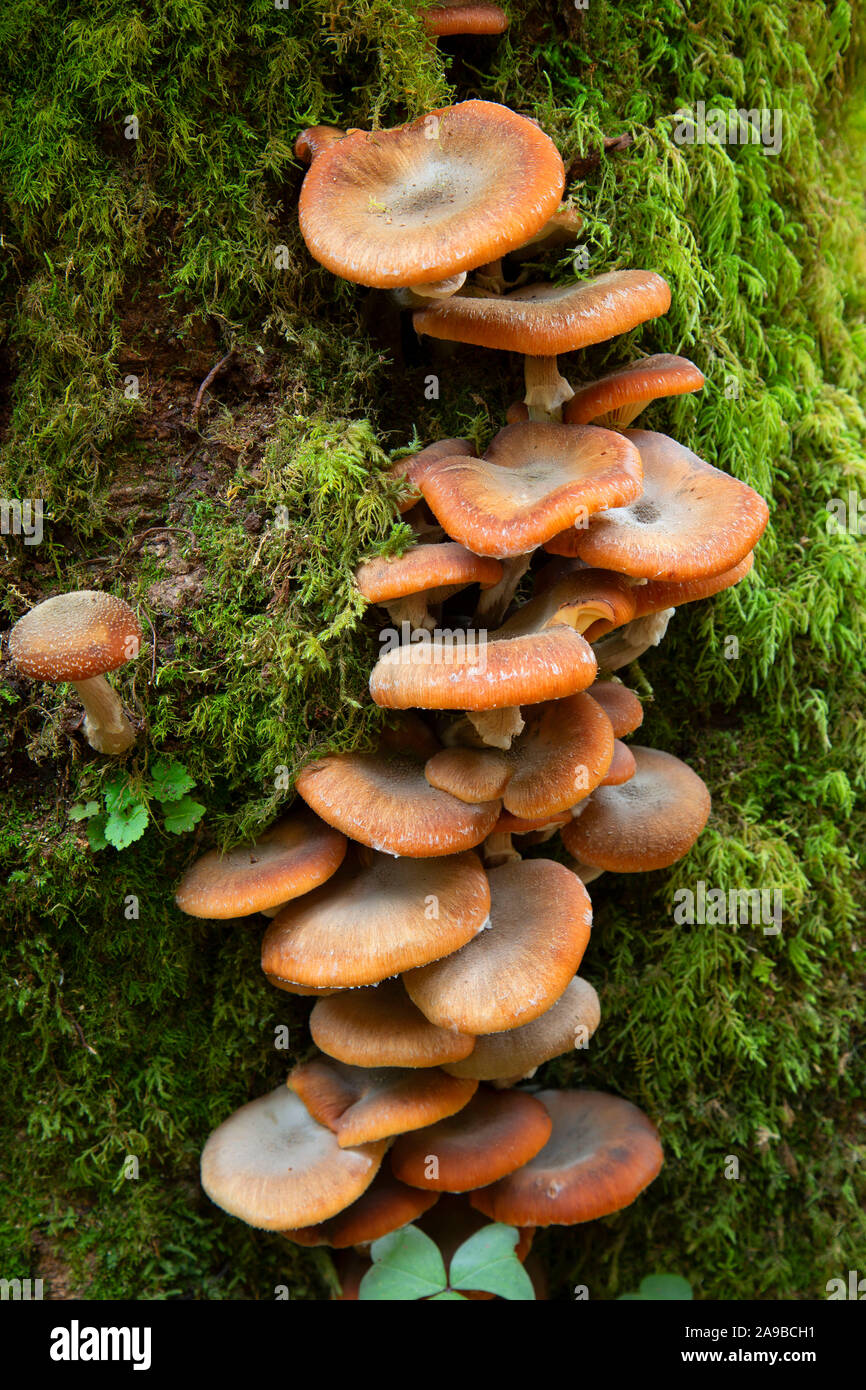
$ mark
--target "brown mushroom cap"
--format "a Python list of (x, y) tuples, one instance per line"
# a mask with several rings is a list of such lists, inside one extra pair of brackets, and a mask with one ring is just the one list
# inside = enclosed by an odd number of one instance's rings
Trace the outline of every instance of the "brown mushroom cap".
[(392, 1172), (403, 1182), (420, 1189), (438, 1192), (465, 1192), (494, 1182), (524, 1165), (545, 1145), (552, 1131), (552, 1121), (544, 1106), (526, 1092), (479, 1087), (470, 1102), (458, 1113), (424, 1129), (400, 1136), (393, 1145), (390, 1156)]
[(562, 812), (541, 817), (526, 818), (516, 816), (506, 810), (502, 812), (491, 834), (516, 835), (531, 834), (566, 824), (571, 820), (571, 808)]
[(490, 871), (491, 926), (461, 950), (436, 963), (408, 972), (403, 979), (408, 993), (427, 1018), (439, 1026), (477, 1035), (497, 1032), (527, 1023), (547, 1010), (564, 991), (578, 967), (589, 940), (592, 905), (580, 880), (560, 863), (539, 859), (505, 864)]
[(676, 355), (660, 354), (640, 359), (616, 370), (596, 381), (577, 388), (574, 395), (564, 408), (563, 419), (572, 424), (588, 424), (594, 421), (612, 429), (624, 429), (652, 401), (659, 398), (697, 391), (704, 385), (704, 375), (690, 360)]
[(670, 288), (655, 272), (628, 270), (607, 273), (572, 285), (535, 284), (492, 298), (457, 295), (415, 312), (412, 320), (418, 334), (539, 357), (553, 356), (607, 340), (667, 311), (670, 306)]
[(468, 3), (464, 0), (438, 0), (435, 4), (423, 9), (419, 17), (427, 35), (431, 37), (445, 37), (457, 35), (498, 35), (505, 31), (509, 23), (508, 15), (495, 3)]
[(348, 1066), (329, 1057), (321, 1056), (295, 1066), (288, 1080), (289, 1087), (300, 1097), (314, 1119), (335, 1132), (340, 1148), (352, 1147), (429, 1125), (461, 1109), (472, 1097), (477, 1087), (477, 1081), (450, 1077), (438, 1068), (404, 1068), (371, 1069)]
[(405, 483), (407, 490), (406, 498), (398, 505), (401, 513), (409, 512), (421, 499), (420, 482), (427, 468), (433, 463), (444, 457), (471, 456), (474, 452), (471, 444), (467, 439), (460, 437), (450, 437), (427, 446), (415, 454), (402, 456), (392, 464), (388, 475), (392, 481)]
[[(637, 696), (627, 687), (618, 681), (600, 681), (591, 686), (588, 693), (603, 709), (611, 722), (615, 737), (621, 739), (633, 732), (640, 726), (643, 720), (643, 707)], [(636, 604), (640, 602), (639, 597), (645, 586), (638, 586), (633, 591)]]
[(306, 128), (299, 133), (294, 145), (294, 153), (296, 158), (303, 163), (309, 165), (320, 154), (334, 143), (344, 138), (346, 131), (340, 128), (320, 125)]
[(703, 781), (681, 760), (660, 750), (630, 745), (637, 766), (633, 777), (621, 786), (598, 787), (579, 816), (562, 830), (562, 840), (569, 852), (584, 864), (615, 872), (641, 872), (670, 866), (688, 852), (705, 826), (711, 809), (710, 795)]
[(505, 755), (514, 771), (503, 793), (504, 809), (518, 818), (546, 823), (588, 795), (604, 780), (610, 766), (614, 750), (614, 736), (609, 717), (588, 693), (582, 692), (563, 699), (524, 709), (526, 727)]
[(356, 572), (356, 581), (361, 594), (371, 603), (383, 604), (399, 598), (446, 588), (452, 591), (476, 583), (486, 588), (498, 583), (502, 576), (502, 567), (495, 558), (474, 554), (456, 541), (439, 544), (420, 544), (407, 551), (403, 556), (394, 558), (377, 558), (362, 564)]
[(457, 856), (422, 860), (374, 854), (369, 865), (346, 864), (328, 883), (285, 907), (267, 928), (262, 945), (262, 967), (266, 974), (283, 980), (320, 987), (351, 987), (372, 984), (450, 953), (469, 942), (486, 923), (490, 902), (487, 878), (476, 854), (468, 852)]
[(430, 858), (458, 853), (479, 845), (491, 831), (500, 810), (498, 799), (470, 805), (432, 786), (424, 776), (425, 761), (440, 745), (418, 720), (407, 721), (403, 732), (389, 732), (376, 752), (331, 755), (306, 766), (295, 782), (300, 795), (326, 821), (359, 842), (382, 852), (416, 858)]
[(614, 743), (614, 750), (610, 765), (600, 785), (605, 786), (621, 785), (631, 779), (636, 771), (636, 761), (634, 755), (628, 745), (617, 739)]
[(220, 1207), (254, 1227), (279, 1231), (330, 1219), (363, 1194), (377, 1174), (386, 1146), (382, 1140), (356, 1149), (341, 1148), (329, 1129), (317, 1123), (297, 1097), (283, 1085), (238, 1109), (209, 1136), (201, 1156), (201, 1183), (208, 1196)]
[(512, 774), (511, 766), (504, 753), (493, 749), (456, 746), (442, 749), (433, 755), (425, 765), (425, 777), (430, 784), (470, 804), (475, 804), (500, 797)]
[(310, 1028), (313, 1040), (322, 1052), (347, 1064), (364, 1067), (429, 1067), (460, 1060), (468, 1056), (474, 1047), (475, 1037), (437, 1027), (426, 1018), (408, 997), (400, 979), (384, 981), (376, 987), (351, 990), (317, 1002), (310, 1015)]
[(471, 1055), (464, 1060), (445, 1065), (449, 1074), (489, 1081), (501, 1081), (529, 1075), (540, 1065), (585, 1043), (595, 1033), (600, 1021), (600, 1006), (597, 993), (587, 981), (576, 975), (553, 1006), (531, 1022), (516, 1028), (479, 1037)]
[(755, 557), (751, 551), (744, 559), (730, 569), (714, 575), (682, 582), (652, 580), (635, 588), (635, 618), (640, 618), (653, 613), (660, 612), (709, 597), (735, 585), (751, 571)]
[(175, 900), (181, 911), (196, 917), (220, 920), (248, 915), (282, 904), (307, 893), (329, 879), (337, 871), (345, 856), (348, 840), (303, 807), (275, 824), (254, 844), (238, 846), (224, 855), (215, 850), (206, 853), (186, 871), (176, 892)]
[(752, 488), (709, 464), (669, 437), (649, 431), (629, 430), (625, 436), (637, 445), (644, 467), (643, 493), (635, 503), (592, 516), (586, 529), (566, 531), (545, 545), (554, 554), (576, 554), (591, 565), (605, 566), (632, 577), (676, 581), (695, 580), (727, 571), (744, 559), (764, 531), (769, 515), (766, 502)]
[(86, 590), (58, 595), (39, 604), (17, 621), (9, 636), (9, 654), (19, 673), (33, 679), (55, 682), (67, 681), (80, 682), (114, 671), (138, 654), (142, 631), (135, 613), (123, 600), (109, 593)]
[(281, 1233), (294, 1243), (308, 1247), (326, 1245), (336, 1250), (367, 1244), (412, 1222), (429, 1210), (438, 1201), (438, 1192), (422, 1192), (397, 1180), (388, 1168), (381, 1168), (367, 1191), (343, 1211), (326, 1222), (285, 1231)]
[(496, 435), (483, 457), (445, 457), (427, 464), (418, 483), (429, 506), (448, 534), (478, 554), (502, 558), (525, 554), (569, 526), (585, 522), (588, 516), (600, 510), (624, 505), (640, 496), (642, 474), (639, 453), (624, 437), (602, 429), (535, 422), (507, 426)]
[(540, 229), (559, 206), (565, 182), (564, 167), (554, 143), (532, 122), (501, 105), (473, 100), (435, 111), (396, 129), (351, 133), (316, 157), (303, 183), (299, 203), (300, 230), (312, 255), (333, 272), (350, 281), (381, 287), (409, 286), (441, 280), (489, 262), (522, 243)]
[(553, 1119), (553, 1132), (546, 1146), (525, 1167), (469, 1197), (473, 1206), (493, 1220), (511, 1224), (546, 1226), (577, 1224), (616, 1212), (631, 1204), (662, 1169), (663, 1155), (656, 1128), (636, 1106), (618, 1097), (592, 1091), (567, 1091), (545, 1090), (536, 1094)]

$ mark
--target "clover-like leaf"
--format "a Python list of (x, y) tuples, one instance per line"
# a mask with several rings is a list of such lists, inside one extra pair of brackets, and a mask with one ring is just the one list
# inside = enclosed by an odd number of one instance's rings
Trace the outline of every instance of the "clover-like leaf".
[(439, 1293), (431, 1296), (429, 1301), (469, 1301), (465, 1296), (451, 1289), (447, 1289)]
[(99, 805), (97, 801), (92, 800), (85, 803), (77, 803), (70, 807), (68, 811), (69, 819), (76, 822), (92, 817), (98, 814), (99, 810)]
[(163, 803), (180, 801), (195, 785), (195, 781), (184, 765), (166, 758), (160, 758), (151, 769), (151, 789), (154, 796)]
[(104, 789), (105, 806), (109, 815), (116, 812), (123, 814), (134, 807), (144, 805), (142, 798), (127, 778), (123, 776), (117, 776), (106, 782)]
[(661, 1301), (693, 1300), (693, 1294), (690, 1284), (684, 1277), (674, 1274), (657, 1274), (645, 1276), (641, 1281), (639, 1288), (639, 1293), (642, 1299)]
[(96, 852), (106, 848), (108, 843), (105, 834), (105, 828), (107, 817), (103, 814), (88, 820), (86, 827), (86, 835), (91, 848)]
[(520, 1235), (515, 1228), (499, 1223), (490, 1223), (469, 1237), (456, 1251), (451, 1262), (449, 1282), (453, 1289), (486, 1290), (508, 1300), (534, 1300), (535, 1296), (531, 1280), (514, 1252)]
[(178, 800), (164, 803), (165, 818), (164, 823), (165, 829), (171, 833), (178, 834), (192, 830), (205, 813), (205, 806), (185, 794)]
[(366, 1301), (377, 1300), (403, 1301), (423, 1299), (444, 1292), (447, 1286), (446, 1272), (440, 1251), (432, 1239), (416, 1227), (409, 1225), (373, 1242), (369, 1250), (374, 1263), (361, 1280), (358, 1299)]
[(142, 837), (149, 820), (147, 808), (140, 802), (134, 801), (131, 805), (111, 811), (105, 822), (104, 831), (105, 840), (119, 850), (125, 847)]

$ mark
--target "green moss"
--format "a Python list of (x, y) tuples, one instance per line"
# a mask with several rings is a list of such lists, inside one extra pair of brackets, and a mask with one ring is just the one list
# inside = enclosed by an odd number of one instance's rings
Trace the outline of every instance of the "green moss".
[[(586, 1230), (548, 1232), (539, 1243), (559, 1298), (579, 1283), (608, 1298), (661, 1268), (686, 1274), (700, 1298), (815, 1298), (863, 1252), (862, 1049), (858, 1051), (864, 775), (862, 538), (828, 530), (828, 501), (863, 491), (866, 450), (863, 19), (846, 4), (709, 1), (697, 16), (674, 0), (592, 3), (587, 12), (518, 3), (506, 38), (426, 45), (410, 0), (306, 0), (290, 5), (160, 0), (133, 18), (113, 0), (59, 9), (42, 0), (6, 6), (1, 19), (0, 174), (7, 259), (0, 291), (12, 395), (0, 402), (0, 495), (46, 499), (46, 543), (33, 549), (3, 537), (4, 610), (10, 622), (41, 594), (77, 585), (110, 588), (139, 602), (153, 624), (143, 656), (115, 679), (145, 730), (127, 766), (139, 786), (154, 758), (171, 753), (189, 767), (208, 812), (196, 833), (178, 838), (154, 824), (130, 849), (92, 854), (67, 808), (96, 794), (114, 769), (81, 749), (69, 692), (23, 683), (4, 667), (4, 978), (3, 1275), (40, 1273), (96, 1297), (268, 1297), (285, 1282), (296, 1299), (326, 1297), (326, 1268), (312, 1256), (226, 1218), (199, 1193), (195, 1162), (206, 1132), (234, 1107), (282, 1079), (290, 1059), (274, 1050), (274, 1027), (292, 1026), (291, 1057), (304, 1053), (309, 1004), (269, 989), (258, 967), (259, 926), (196, 923), (173, 910), (170, 888), (201, 846), (253, 833), (291, 800), (282, 783), (312, 751), (363, 744), (381, 720), (364, 695), (378, 636), (350, 581), (360, 557), (404, 546), (382, 471), (392, 451), (453, 432), (487, 440), (518, 391), (519, 362), (475, 349), (406, 348), (384, 302), (311, 266), (296, 231), (294, 135), (305, 123), (388, 124), (456, 97), (487, 96), (539, 117), (577, 170), (568, 190), (581, 211), (591, 271), (644, 264), (669, 278), (674, 300), (667, 318), (563, 363), (573, 380), (625, 359), (629, 349), (687, 352), (708, 375), (701, 395), (653, 405), (645, 418), (765, 493), (773, 516), (753, 573), (737, 590), (678, 612), (664, 643), (629, 674), (648, 704), (642, 739), (685, 756), (713, 790), (714, 818), (688, 859), (668, 872), (594, 884), (595, 927), (584, 970), (602, 994), (603, 1024), (588, 1054), (549, 1064), (544, 1078), (617, 1090), (661, 1121), (668, 1165), (635, 1206)], [(675, 110), (698, 102), (782, 110), (783, 151), (674, 142)], [(696, 884), (782, 891), (783, 929), (675, 924), (674, 893)], [(192, 421), (199, 382), (232, 349), (227, 363)], [(602, 136), (630, 135), (628, 147), (601, 156)], [(163, 594), (194, 580), (186, 606)], [(439, 375), (439, 400), (424, 396), (429, 372)]]

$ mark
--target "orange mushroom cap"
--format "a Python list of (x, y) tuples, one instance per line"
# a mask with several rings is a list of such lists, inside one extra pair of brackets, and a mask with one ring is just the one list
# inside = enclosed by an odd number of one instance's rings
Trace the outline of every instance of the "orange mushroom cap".
[(505, 31), (509, 23), (508, 15), (495, 3), (468, 3), (464, 0), (438, 0), (435, 4), (421, 10), (420, 19), (426, 33), (431, 37), (445, 37), (457, 35), (498, 35)]
[(479, 1087), (474, 1096), (460, 1112), (424, 1129), (400, 1136), (393, 1145), (390, 1156), (392, 1172), (403, 1182), (426, 1191), (461, 1193), (492, 1183), (524, 1165), (545, 1145), (552, 1131), (552, 1121), (544, 1106), (525, 1092)]
[(440, 544), (421, 544), (413, 547), (400, 557), (392, 558), (380, 557), (363, 563), (356, 572), (356, 582), (361, 593), (371, 603), (384, 604), (399, 598), (442, 589), (452, 592), (475, 583), (486, 589), (502, 578), (502, 567), (496, 559), (476, 554), (454, 541)]
[(751, 571), (754, 561), (754, 554), (750, 552), (737, 565), (718, 574), (681, 582), (657, 580), (652, 580), (635, 588), (635, 619), (703, 599), (734, 586)]
[(622, 785), (598, 787), (578, 817), (562, 830), (562, 840), (569, 852), (583, 864), (614, 872), (642, 872), (670, 866), (688, 852), (705, 826), (711, 809), (710, 795), (703, 781), (683, 761), (664, 751), (631, 745), (636, 765), (633, 777)]
[(324, 1055), (295, 1066), (289, 1077), (287, 1086), (300, 1097), (315, 1120), (333, 1131), (341, 1148), (353, 1147), (426, 1126), (459, 1110), (472, 1098), (478, 1083), (468, 1079), (454, 1078), (437, 1068), (360, 1068), (346, 1065)]
[(429, 1210), (439, 1198), (435, 1191), (424, 1192), (397, 1180), (389, 1169), (383, 1168), (377, 1174), (371, 1185), (357, 1200), (326, 1222), (285, 1231), (281, 1233), (294, 1243), (309, 1247), (325, 1245), (340, 1250), (367, 1244), (412, 1222)]
[(544, 1226), (577, 1224), (616, 1212), (631, 1204), (662, 1169), (663, 1155), (656, 1128), (636, 1106), (618, 1097), (592, 1091), (567, 1091), (545, 1090), (536, 1094), (552, 1116), (553, 1132), (545, 1147), (523, 1168), (496, 1183), (470, 1195), (471, 1204), (493, 1220), (511, 1224)]
[(311, 254), (333, 272), (350, 281), (381, 287), (409, 286), (439, 281), (488, 262), (521, 244), (541, 228), (559, 205), (565, 181), (564, 166), (555, 145), (533, 122), (498, 104), (473, 100), (435, 111), (396, 129), (353, 133), (318, 154), (305, 178), (299, 200), (300, 229)]
[(59, 595), (39, 603), (13, 625), (9, 640), (9, 654), (18, 671), (33, 679), (55, 682), (67, 681), (80, 682), (114, 671), (138, 654), (142, 633), (140, 624), (133, 610), (121, 598), (99, 591), (82, 590)]
[(466, 1059), (444, 1066), (449, 1074), (489, 1081), (506, 1081), (512, 1078), (528, 1076), (543, 1063), (579, 1047), (584, 1047), (600, 1023), (600, 1004), (596, 990), (585, 980), (577, 975), (549, 1009), (532, 1021), (521, 1026), (477, 1038), (474, 1050)]
[(577, 388), (574, 395), (564, 406), (563, 419), (569, 423), (580, 424), (598, 423), (612, 429), (625, 429), (651, 401), (659, 398), (697, 391), (704, 385), (704, 375), (688, 358), (667, 354), (659, 354), (640, 359), (616, 370), (596, 381)]
[[(643, 707), (637, 696), (619, 681), (600, 681), (591, 686), (588, 693), (604, 710), (611, 722), (615, 738), (620, 739), (633, 732), (640, 726), (643, 720)], [(633, 590), (636, 606), (639, 600), (645, 586), (638, 586)], [(639, 616), (636, 609), (635, 616)]]
[(411, 510), (422, 498), (420, 482), (428, 466), (441, 458), (473, 455), (472, 445), (467, 439), (460, 437), (450, 437), (427, 446), (414, 454), (401, 456), (391, 465), (388, 476), (394, 481), (404, 482), (408, 491), (405, 500), (398, 505), (402, 514)]
[(384, 981), (375, 987), (350, 990), (316, 1003), (309, 1018), (312, 1039), (322, 1052), (350, 1065), (366, 1067), (429, 1067), (460, 1060), (471, 1054), (475, 1041), (474, 1037), (452, 1030), (438, 1028), (427, 1019), (409, 998), (400, 979)]
[(294, 145), (294, 153), (296, 158), (303, 163), (308, 165), (312, 163), (315, 158), (334, 143), (344, 138), (347, 132), (340, 128), (320, 125), (306, 128), (299, 133)]
[(600, 784), (602, 786), (618, 786), (628, 781), (634, 776), (636, 769), (636, 761), (634, 755), (628, 745), (617, 739), (614, 743), (614, 750), (611, 762), (605, 775)]
[(536, 284), (496, 297), (477, 297), (460, 294), (414, 312), (413, 323), (418, 334), (538, 357), (553, 356), (607, 340), (667, 311), (670, 306), (670, 288), (655, 272), (628, 270), (611, 272), (571, 285)]

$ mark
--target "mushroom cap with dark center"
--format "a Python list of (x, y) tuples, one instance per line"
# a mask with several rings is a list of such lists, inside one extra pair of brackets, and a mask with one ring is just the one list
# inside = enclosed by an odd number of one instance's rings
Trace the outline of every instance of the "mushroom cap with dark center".
[(610, 765), (600, 785), (605, 786), (620, 785), (630, 780), (636, 772), (636, 761), (630, 747), (617, 738), (614, 743), (614, 750)]
[(498, 799), (470, 805), (432, 786), (424, 776), (425, 761), (439, 746), (428, 730), (429, 743), (424, 748), (413, 747), (411, 737), (401, 742), (399, 734), (393, 733), (376, 752), (333, 754), (310, 764), (298, 775), (296, 786), (300, 795), (326, 821), (360, 843), (387, 854), (426, 858), (455, 854), (479, 845), (491, 831), (501, 807)]
[(577, 975), (550, 1008), (534, 1020), (522, 1026), (477, 1038), (472, 1054), (462, 1061), (446, 1064), (445, 1069), (452, 1075), (495, 1081), (530, 1075), (541, 1064), (574, 1049), (584, 1047), (599, 1025), (601, 1015), (598, 994), (588, 982)]
[(593, 382), (577, 388), (573, 397), (564, 407), (563, 419), (571, 424), (587, 424), (596, 421), (612, 429), (625, 428), (645, 406), (655, 399), (697, 391), (704, 385), (704, 375), (688, 358), (667, 354), (659, 354), (640, 359), (616, 370)]
[(497, 4), (486, 2), (468, 3), (464, 0), (439, 0), (434, 4), (421, 10), (419, 17), (427, 35), (431, 37), (445, 37), (457, 35), (498, 35), (505, 31), (509, 23), (508, 15)]
[(324, 1055), (297, 1065), (289, 1076), (288, 1085), (301, 1099), (315, 1120), (333, 1130), (341, 1148), (352, 1147), (427, 1126), (461, 1109), (472, 1097), (477, 1087), (477, 1081), (451, 1077), (438, 1068), (362, 1068), (346, 1065)]
[(429, 1210), (438, 1199), (438, 1193), (411, 1187), (397, 1180), (388, 1168), (382, 1168), (366, 1192), (343, 1211), (325, 1222), (281, 1232), (292, 1242), (308, 1247), (325, 1245), (340, 1250), (367, 1244), (412, 1222)]
[(754, 563), (754, 554), (750, 552), (737, 565), (718, 574), (681, 582), (657, 580), (652, 580), (635, 588), (635, 619), (706, 598), (734, 586), (750, 572)]
[(644, 467), (643, 492), (636, 502), (592, 516), (586, 529), (573, 528), (545, 544), (550, 553), (577, 555), (587, 563), (610, 568), (631, 577), (675, 581), (694, 580), (721, 573), (737, 565), (751, 551), (765, 529), (769, 515), (766, 501), (746, 484), (712, 466), (666, 435), (631, 429), (625, 435), (638, 447)]
[(9, 636), (9, 654), (18, 672), (35, 680), (82, 682), (115, 670), (137, 655), (142, 637), (141, 626), (133, 610), (121, 598), (99, 591), (84, 590), (59, 595), (43, 601), (18, 620)]
[(599, 786), (579, 816), (562, 830), (562, 840), (569, 852), (582, 863), (613, 872), (642, 872), (670, 866), (688, 852), (705, 826), (711, 809), (710, 795), (703, 781), (683, 761), (664, 751), (631, 745), (637, 767), (632, 778), (620, 786)]
[(592, 1091), (547, 1090), (536, 1093), (553, 1120), (553, 1133), (545, 1146), (525, 1167), (469, 1197), (473, 1206), (495, 1221), (511, 1224), (544, 1226), (577, 1224), (611, 1214), (631, 1204), (658, 1174), (664, 1159), (656, 1128), (638, 1108), (622, 1098)]
[(413, 547), (400, 557), (390, 558), (381, 557), (363, 563), (356, 572), (356, 582), (361, 593), (371, 603), (385, 604), (400, 598), (445, 588), (451, 591), (477, 583), (486, 588), (498, 583), (502, 576), (502, 567), (496, 559), (472, 553), (463, 545), (452, 541), (439, 544), (421, 544)]
[(469, 942), (486, 923), (490, 902), (488, 882), (478, 856), (469, 851), (461, 855), (431, 859), (396, 858), (380, 854), (371, 855), (370, 865), (359, 864), (354, 857), (328, 883), (285, 907), (269, 925), (262, 942), (262, 968), (267, 975), (302, 985), (342, 988), (373, 984), (406, 970), (449, 954)]
[[(643, 720), (643, 707), (639, 699), (628, 687), (617, 681), (598, 681), (587, 691), (604, 710), (611, 722), (615, 737), (620, 739), (633, 732), (640, 726)], [(640, 601), (640, 596), (645, 586), (637, 586), (632, 590), (637, 606)], [(636, 607), (635, 616), (640, 616)]]
[(531, 121), (498, 104), (473, 100), (429, 113), (409, 124), (388, 130), (352, 133), (317, 156), (303, 182), (299, 203), (300, 232), (313, 256), (338, 276), (367, 286), (402, 287), (441, 280), (492, 261), (533, 236), (559, 207), (565, 182), (564, 166), (554, 143)]
[(403, 1182), (417, 1188), (439, 1192), (465, 1192), (494, 1182), (524, 1165), (545, 1145), (552, 1131), (552, 1121), (544, 1106), (526, 1092), (479, 1087), (472, 1099), (460, 1112), (424, 1129), (400, 1136), (393, 1145), (390, 1155), (392, 1172)]
[(309, 892), (330, 878), (340, 866), (346, 854), (347, 839), (304, 807), (276, 823), (253, 844), (239, 846), (222, 855), (216, 850), (208, 852), (185, 872), (174, 899), (181, 911), (196, 917), (218, 920), (244, 916), (277, 906)]
[(450, 457), (431, 462), (425, 469), (419, 484), (425, 500), (447, 533), (477, 554), (502, 558), (526, 554), (570, 525), (583, 524), (596, 511), (627, 504), (640, 496), (642, 474), (639, 453), (623, 436), (605, 429), (536, 422), (508, 426), (497, 434), (482, 458)]
[(501, 1031), (527, 1023), (546, 1011), (564, 991), (578, 967), (589, 940), (591, 921), (591, 903), (582, 882), (562, 865), (549, 860), (539, 859), (505, 864), (489, 872), (491, 897), (490, 926), (466, 947), (432, 965), (411, 971), (403, 977), (407, 992), (427, 1018), (439, 1026), (477, 1035)]
[(310, 1029), (313, 1040), (322, 1052), (347, 1064), (364, 1067), (429, 1067), (460, 1060), (468, 1056), (474, 1047), (474, 1037), (451, 1030), (438, 1028), (427, 1019), (409, 998), (400, 979), (384, 981), (375, 987), (349, 990), (316, 1003), (310, 1016)]
[(201, 1156), (201, 1181), (206, 1194), (220, 1207), (254, 1227), (278, 1231), (328, 1220), (353, 1202), (370, 1186), (379, 1168), (386, 1146), (384, 1140), (355, 1148), (341, 1148), (331, 1130), (315, 1121), (299, 1098), (283, 1085), (238, 1109), (209, 1136)]
[(460, 293), (414, 313), (413, 321), (416, 331), (433, 337), (539, 357), (558, 355), (612, 338), (666, 312), (670, 306), (670, 288), (655, 272), (637, 270), (613, 271), (572, 285), (534, 284), (497, 297), (475, 297)]

